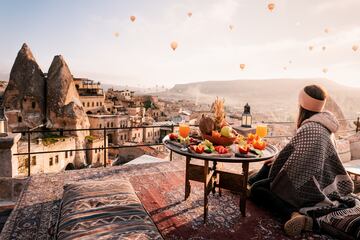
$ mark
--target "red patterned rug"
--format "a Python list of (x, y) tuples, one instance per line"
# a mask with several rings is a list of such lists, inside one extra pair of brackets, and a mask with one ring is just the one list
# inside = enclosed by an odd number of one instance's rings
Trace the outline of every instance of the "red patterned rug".
[[(242, 217), (239, 210), (239, 196), (228, 191), (224, 191), (221, 197), (216, 193), (215, 195), (209, 194), (209, 209), (208, 220), (206, 224), (203, 223), (203, 186), (201, 183), (191, 182), (191, 193), (188, 199), (184, 202), (184, 171), (176, 172), (164, 172), (155, 174), (131, 177), (130, 180), (140, 199), (163, 235), (167, 239), (291, 239), (284, 235), (282, 228), (282, 224), (278, 217), (266, 210), (256, 206), (249, 200), (247, 204), (247, 217)], [(333, 239), (328, 236), (306, 233), (301, 236), (292, 239)]]

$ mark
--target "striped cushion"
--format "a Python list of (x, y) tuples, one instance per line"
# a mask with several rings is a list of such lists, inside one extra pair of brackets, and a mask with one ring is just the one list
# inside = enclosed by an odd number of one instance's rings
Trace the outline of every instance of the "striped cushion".
[(64, 186), (64, 191), (58, 224), (58, 230), (57, 237), (62, 240), (75, 239), (162, 239), (162, 238), (156, 227), (138, 199), (130, 183), (123, 180), (113, 180), (109, 181), (84, 181)]

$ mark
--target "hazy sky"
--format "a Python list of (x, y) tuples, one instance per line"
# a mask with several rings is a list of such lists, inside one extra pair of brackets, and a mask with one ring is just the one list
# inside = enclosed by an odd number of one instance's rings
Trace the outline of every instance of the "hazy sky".
[[(347, 85), (360, 86), (360, 48), (355, 52), (351, 49), (354, 44), (360, 45), (360, 0), (276, 0), (272, 1), (256, 0), (92, 0), (49, 0), (45, 1), (35, 0), (0, 0), (0, 73), (9, 73), (17, 52), (23, 42), (28, 43), (43, 71), (47, 71), (54, 55), (62, 54), (74, 75), (94, 79), (102, 82), (122, 85), (143, 86), (163, 85), (168, 86), (178, 83), (209, 80), (228, 80), (232, 79), (325, 77)], [(179, 45), (175, 52), (170, 49), (171, 41), (177, 41)], [(277, 5), (271, 13), (266, 6), (270, 1)], [(137, 18), (133, 24), (128, 17), (134, 14)], [(240, 62), (247, 65), (242, 72), (239, 67)], [(315, 46), (313, 51), (307, 50), (310, 45)], [(188, 11), (193, 13), (191, 19), (187, 15)], [(229, 30), (229, 25), (234, 25), (233, 31)], [(327, 74), (323, 73), (324, 68), (328, 69)], [(326, 51), (321, 49), (326, 45)]]

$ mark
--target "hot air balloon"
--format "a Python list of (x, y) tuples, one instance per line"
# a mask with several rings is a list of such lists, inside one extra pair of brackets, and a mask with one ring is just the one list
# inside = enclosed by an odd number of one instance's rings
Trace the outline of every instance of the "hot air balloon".
[(136, 19), (136, 17), (134, 16), (130, 16), (130, 19), (133, 23)]
[(323, 46), (322, 49), (324, 52), (326, 50), (326, 46)]
[(246, 65), (244, 64), (240, 64), (240, 69), (243, 70), (244, 70), (244, 69)]
[(323, 74), (324, 72), (325, 74), (329, 71), (328, 70), (327, 68), (323, 68), (322, 72), (323, 70)]
[(289, 60), (289, 64), (292, 64), (292, 60)]
[(285, 70), (286, 72), (287, 68), (286, 66), (282, 68), (284, 69), (282, 70)]
[(312, 51), (314, 47), (313, 46), (309, 46), (309, 50)]
[(175, 51), (178, 46), (177, 42), (173, 41), (171, 44), (171, 48)]
[(324, 31), (325, 33), (329, 33), (329, 29), (327, 28), (325, 28)]
[(232, 30), (233, 30), (234, 26), (233, 25), (229, 25), (229, 29)]
[(119, 37), (119, 33), (117, 32), (115, 32), (114, 35), (115, 37)]
[(192, 12), (188, 12), (187, 14), (189, 18), (192, 16)]
[(353, 45), (352, 48), (353, 51), (355, 52), (359, 49), (359, 45)]
[(272, 12), (274, 10), (275, 6), (275, 4), (273, 3), (269, 3), (267, 7), (268, 7), (268, 9)]

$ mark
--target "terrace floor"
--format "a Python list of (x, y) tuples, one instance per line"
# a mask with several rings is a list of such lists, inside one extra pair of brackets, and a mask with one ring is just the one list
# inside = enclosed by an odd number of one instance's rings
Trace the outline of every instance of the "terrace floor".
[[(54, 174), (44, 174), (30, 177), (16, 206), (5, 225), (0, 239), (48, 239), (48, 229), (56, 225), (56, 218), (60, 203), (63, 185), (75, 181), (115, 179), (128, 179), (132, 184), (144, 206), (163, 235), (165, 239), (292, 239), (283, 234), (281, 219), (274, 213), (255, 205), (249, 200), (246, 217), (242, 217), (239, 210), (239, 196), (224, 190), (221, 198), (217, 193), (209, 196), (209, 209), (208, 222), (203, 225), (203, 193), (202, 184), (193, 182), (190, 198), (184, 201), (184, 174), (185, 162), (182, 157), (174, 155), (174, 161), (170, 162), (145, 164), (93, 169), (87, 169), (71, 171)], [(329, 236), (311, 233), (306, 233), (293, 239), (333, 239)], [(233, 165), (233, 171), (241, 167)]]

